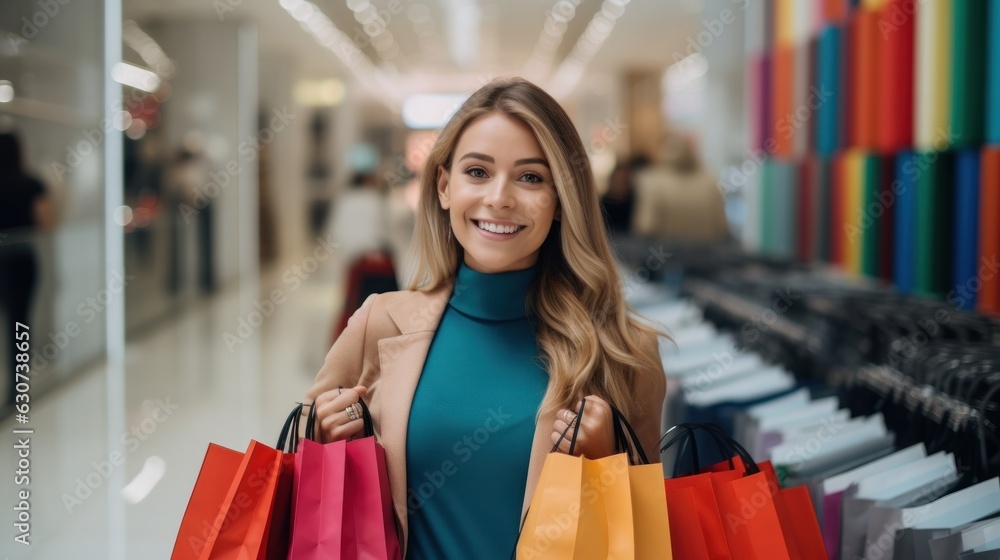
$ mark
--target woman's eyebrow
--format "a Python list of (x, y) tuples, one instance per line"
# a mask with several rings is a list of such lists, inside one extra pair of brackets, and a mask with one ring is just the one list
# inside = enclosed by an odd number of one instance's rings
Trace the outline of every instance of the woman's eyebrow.
[(549, 166), (547, 162), (544, 158), (534, 157), (532, 158), (526, 158), (520, 159), (515, 161), (515, 165), (518, 166), (533, 163), (537, 163), (545, 166), (548, 168)]
[(495, 163), (495, 159), (491, 156), (485, 154), (474, 152), (469, 152), (462, 156), (458, 161), (461, 161), (465, 159), (472, 158), (487, 161), (491, 163)]

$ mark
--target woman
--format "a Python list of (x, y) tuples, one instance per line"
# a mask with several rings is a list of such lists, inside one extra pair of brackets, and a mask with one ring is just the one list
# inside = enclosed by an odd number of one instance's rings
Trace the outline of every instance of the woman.
[(495, 80), (473, 94), (444, 127), (433, 148), (423, 177), (414, 244), (416, 268), (408, 290), (369, 297), (333, 347), (306, 398), (316, 406), (320, 438), (328, 442), (352, 437), (363, 429), (350, 408), (361, 396), (367, 400), (385, 450), (395, 511), (401, 525), (406, 558), (507, 558), (516, 543), (519, 526), (534, 491), (545, 456), (556, 443), (563, 453), (570, 448), (562, 433), (573, 419), (581, 397), (588, 399), (575, 453), (593, 459), (615, 453), (609, 402), (622, 410), (636, 429), (648, 456), (655, 458), (665, 386), (656, 331), (630, 315), (604, 229), (593, 177), (582, 142), (565, 111), (547, 94), (526, 80)]

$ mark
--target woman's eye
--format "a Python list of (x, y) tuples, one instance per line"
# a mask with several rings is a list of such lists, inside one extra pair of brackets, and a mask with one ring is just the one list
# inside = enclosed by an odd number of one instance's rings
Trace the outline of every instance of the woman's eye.
[(530, 183), (540, 183), (544, 182), (544, 178), (540, 175), (536, 173), (527, 173), (522, 176), (523, 180)]
[(485, 170), (481, 168), (477, 167), (473, 167), (466, 170), (466, 174), (473, 178), (480, 179), (486, 178), (488, 176)]

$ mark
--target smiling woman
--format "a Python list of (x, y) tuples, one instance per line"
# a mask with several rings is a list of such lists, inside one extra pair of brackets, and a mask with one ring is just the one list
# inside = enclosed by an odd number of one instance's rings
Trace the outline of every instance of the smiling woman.
[(461, 154), (448, 170), (443, 165), (437, 168), (438, 195), (442, 209), (448, 210), (452, 229), (465, 254), (465, 264), (476, 271), (489, 273), (524, 269), (536, 264), (542, 243), (548, 235), (557, 211), (558, 200), (552, 174), (541, 147), (528, 126), (503, 113), (493, 113), (476, 121), (466, 129), (456, 147), (456, 153)]
[[(601, 217), (593, 175), (581, 139), (565, 111), (545, 91), (522, 79), (493, 81), (471, 95), (439, 133), (422, 178), (414, 246), (416, 268), (408, 290), (373, 296), (361, 307), (329, 353), (306, 400), (315, 402), (321, 438), (328, 442), (353, 437), (362, 427), (347, 411), (362, 396), (368, 403), (385, 450), (393, 500), (407, 559), (508, 557), (518, 538), (518, 528), (537, 485), (546, 455), (555, 447), (569, 453), (565, 429), (578, 423), (574, 454), (596, 459), (616, 453), (611, 404), (622, 410), (635, 429), (648, 456), (655, 458), (666, 381), (657, 349), (659, 331), (638, 321), (627, 304)], [(579, 421), (571, 411), (585, 397), (589, 413)]]

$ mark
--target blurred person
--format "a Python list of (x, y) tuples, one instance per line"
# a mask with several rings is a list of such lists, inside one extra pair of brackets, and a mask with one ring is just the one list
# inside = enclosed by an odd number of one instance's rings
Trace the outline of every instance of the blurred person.
[[(569, 427), (579, 431), (575, 454), (597, 459), (616, 453), (610, 403), (621, 409), (634, 426), (649, 458), (656, 458), (665, 381), (657, 345), (660, 332), (640, 321), (627, 303), (605, 230), (597, 227), (602, 214), (591, 168), (573, 162), (586, 161), (585, 146), (564, 109), (548, 94), (524, 79), (493, 80), (469, 97), (446, 124), (431, 151), (421, 180), (414, 248), (417, 269), (406, 290), (373, 296), (359, 309), (329, 353), (305, 399), (316, 411), (318, 440), (328, 443), (353, 437), (362, 430), (358, 399), (369, 401), (376, 432), (385, 449), (394, 509), (401, 528), (403, 552), (408, 560), (451, 558), (508, 559), (546, 457), (553, 447), (569, 452)], [(429, 497), (419, 488), (450, 458), (457, 466)], [(488, 443), (456, 451), (456, 442), (467, 441), (485, 425), (490, 430)], [(586, 398), (585, 415), (576, 417), (582, 398)]]
[(729, 232), (725, 214), (723, 197), (716, 184), (716, 178), (703, 168), (692, 139), (686, 136), (670, 135), (665, 142), (662, 165), (648, 168), (638, 173), (636, 180), (637, 192), (636, 211), (633, 230), (634, 234), (641, 237), (652, 237), (664, 241), (699, 244), (719, 242), (728, 238)]
[(647, 167), (649, 163), (649, 158), (643, 155), (637, 155), (624, 162), (617, 163), (608, 180), (608, 189), (601, 199), (601, 204), (609, 232), (616, 234), (626, 234), (631, 233), (635, 202), (634, 181), (636, 173)]
[[(200, 291), (206, 294), (214, 292), (216, 286), (213, 267), (214, 251), (214, 207), (207, 188), (209, 180), (208, 164), (203, 154), (200, 134), (196, 132), (188, 134), (166, 171), (166, 189), (173, 199), (172, 224), (171, 284), (176, 294), (184, 283), (188, 268), (185, 264), (192, 261), (185, 257), (185, 248), (191, 247), (196, 251), (194, 262), (198, 270), (197, 285)], [(197, 242), (188, 244), (189, 235), (184, 232), (197, 229)]]
[(39, 276), (37, 255), (33, 243), (33, 234), (37, 232), (50, 232), (54, 227), (56, 219), (52, 201), (41, 181), (26, 171), (19, 137), (13, 132), (0, 133), (0, 314), (4, 315), (6, 325), (2, 329), (8, 345), (7, 353), (10, 367), (6, 375), (8, 382), (7, 405), (14, 404), (16, 379), (16, 340), (13, 333), (15, 322), (30, 326), (30, 310)]
[(334, 207), (334, 212), (330, 225), (330, 233), (334, 242), (338, 243), (338, 252), (342, 264), (349, 264), (365, 253), (386, 249), (387, 243), (387, 233), (386, 222), (387, 204), (386, 197), (376, 175), (368, 172), (354, 173), (348, 189), (340, 195)]
[(368, 172), (356, 173), (352, 180), (350, 189), (342, 194), (336, 205), (331, 234), (332, 239), (337, 245), (340, 265), (346, 273), (342, 274), (345, 297), (340, 319), (333, 331), (331, 340), (335, 340), (347, 326), (348, 320), (370, 294), (398, 290), (398, 285), (389, 242), (387, 223), (388, 200), (375, 174)]

